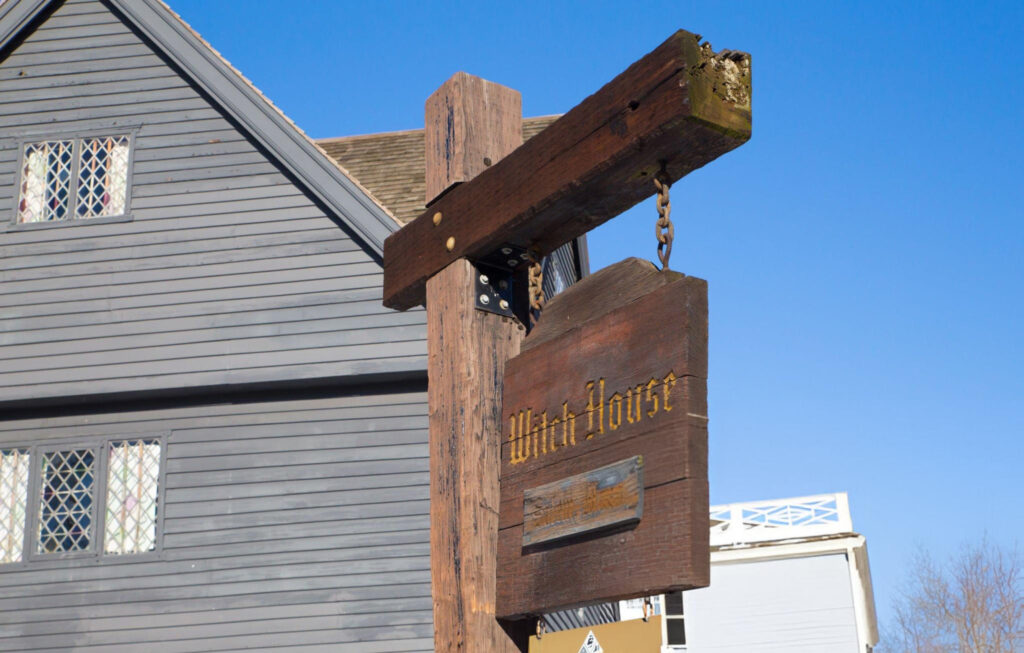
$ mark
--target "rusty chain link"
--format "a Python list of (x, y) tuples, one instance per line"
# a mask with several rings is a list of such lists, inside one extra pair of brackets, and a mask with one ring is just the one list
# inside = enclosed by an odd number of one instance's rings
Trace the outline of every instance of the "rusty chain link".
[(660, 174), (653, 179), (657, 190), (657, 209), (659, 217), (656, 223), (657, 251), (663, 270), (668, 270), (674, 235), (674, 226), (670, 218), (671, 207), (669, 195), (670, 183), (661, 179), (662, 175)]
[(531, 264), (528, 270), (529, 292), (529, 306), (530, 310), (531, 326), (536, 322), (543, 307), (544, 302), (543, 279), (543, 266), (542, 259), (531, 254), (530, 257)]

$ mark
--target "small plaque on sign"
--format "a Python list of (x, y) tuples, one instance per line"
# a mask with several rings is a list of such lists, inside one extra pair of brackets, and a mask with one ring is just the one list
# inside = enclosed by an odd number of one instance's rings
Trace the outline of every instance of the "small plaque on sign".
[(642, 456), (635, 456), (626, 460), (524, 491), (524, 521), (523, 546), (529, 546), (549, 542), (636, 522), (642, 517), (643, 508)]

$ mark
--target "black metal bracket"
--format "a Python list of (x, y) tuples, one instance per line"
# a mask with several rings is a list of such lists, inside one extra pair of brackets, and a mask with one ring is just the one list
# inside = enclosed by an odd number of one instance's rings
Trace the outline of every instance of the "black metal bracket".
[(474, 285), (475, 297), (475, 307), (479, 310), (509, 317), (517, 317), (517, 304), (515, 282), (515, 269), (528, 262), (529, 256), (525, 249), (510, 245), (504, 245), (493, 253), (479, 260), (473, 261), (476, 276)]

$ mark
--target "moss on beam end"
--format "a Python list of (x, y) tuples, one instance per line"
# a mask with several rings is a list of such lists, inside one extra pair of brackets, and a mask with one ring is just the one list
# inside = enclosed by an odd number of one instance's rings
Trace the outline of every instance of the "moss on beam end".
[(749, 139), (751, 134), (751, 56), (745, 52), (726, 50), (716, 53), (708, 42), (701, 42), (701, 36), (682, 31), (678, 34), (684, 53), (684, 59), (689, 65), (680, 82), (688, 87), (691, 109), (691, 118), (703, 123), (713, 129), (743, 142)]

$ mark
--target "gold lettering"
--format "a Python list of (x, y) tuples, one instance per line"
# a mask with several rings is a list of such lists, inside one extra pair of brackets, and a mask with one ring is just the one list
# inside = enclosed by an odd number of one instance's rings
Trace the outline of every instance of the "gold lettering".
[[(588, 440), (604, 433), (606, 425), (609, 430), (615, 431), (622, 426), (622, 402), (626, 404), (626, 420), (630, 425), (641, 422), (645, 413), (650, 418), (655, 417), (663, 407), (665, 413), (673, 409), (671, 393), (679, 381), (674, 372), (670, 371), (662, 379), (652, 378), (647, 382), (626, 388), (625, 393), (617, 391), (607, 397), (606, 380), (602, 378), (585, 383), (587, 429), (583, 437)], [(554, 452), (558, 449), (576, 445), (576, 419), (578, 415), (570, 410), (569, 401), (563, 401), (561, 416), (549, 416), (546, 410), (541, 411), (535, 419), (531, 407), (509, 415), (510, 425), (508, 440), (511, 444), (510, 460), (513, 465), (525, 462), (532, 456), (538, 458)], [(561, 425), (561, 443), (558, 442), (558, 429)], [(605, 423), (605, 410), (607, 406), (608, 420)]]
[(525, 412), (521, 410), (519, 412), (519, 421), (518, 442), (519, 458), (520, 462), (525, 462), (530, 456), (530, 450), (527, 430), (529, 426), (529, 422), (527, 420), (524, 424)]
[(542, 411), (539, 432), (538, 434), (541, 440), (541, 451), (544, 455), (548, 452), (547, 447), (547, 433), (548, 423), (546, 411)]
[(585, 438), (589, 440), (595, 435), (595, 431), (593, 427), (594, 413), (596, 407), (594, 403), (594, 391), (595, 383), (591, 381), (586, 383), (586, 389), (588, 392), (588, 402), (586, 407), (588, 423), (587, 432)]
[(509, 436), (510, 448), (510, 464), (515, 465), (521, 462), (517, 454), (516, 446), (517, 434), (517, 422), (516, 415), (512, 414), (510, 417), (510, 432)]
[(537, 426), (534, 422), (534, 409), (530, 408), (526, 408), (526, 424), (529, 425), (529, 433), (527, 436), (534, 444), (534, 458), (541, 458), (541, 454), (537, 449)]
[[(575, 421), (576, 415), (568, 410), (568, 403), (567, 401), (563, 403), (563, 416), (562, 420), (563, 428), (563, 447), (570, 443), (575, 446), (576, 442), (575, 437)], [(571, 419), (571, 429), (569, 425)]]
[(659, 403), (657, 394), (651, 391), (657, 386), (657, 380), (652, 378), (646, 385), (646, 399), (648, 403), (653, 405), (653, 408), (647, 410), (647, 415), (651, 417), (658, 413)]
[(663, 407), (666, 412), (671, 411), (673, 407), (669, 403), (670, 387), (674, 387), (677, 383), (677, 379), (673, 372), (670, 371), (668, 375), (664, 377), (663, 384)]
[(612, 430), (617, 430), (621, 423), (622, 417), (622, 395), (616, 391), (609, 400), (609, 428)]

